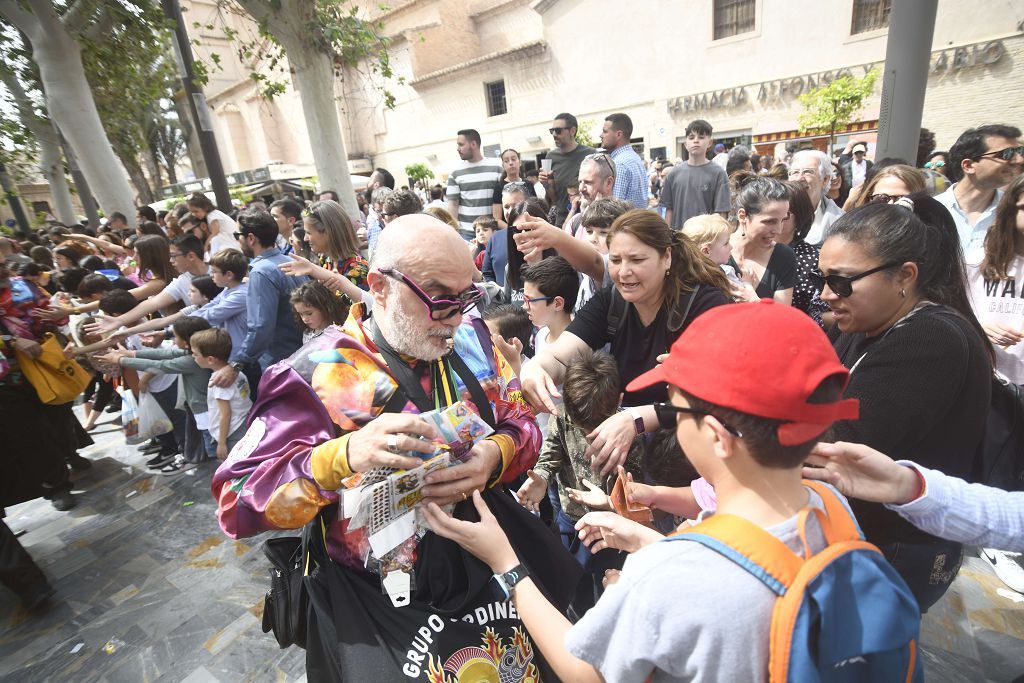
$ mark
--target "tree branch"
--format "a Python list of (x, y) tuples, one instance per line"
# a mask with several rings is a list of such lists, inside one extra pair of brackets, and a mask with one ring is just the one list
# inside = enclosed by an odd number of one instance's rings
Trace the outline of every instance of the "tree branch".
[(21, 31), (26, 34), (35, 34), (41, 23), (36, 15), (32, 12), (23, 9), (20, 3), (15, 0), (0, 0), (0, 15), (5, 18)]
[(72, 35), (76, 36), (80, 34), (87, 28), (92, 12), (95, 8), (91, 0), (76, 0), (68, 9), (61, 18), (61, 22), (66, 30)]
[(234, 0), (258, 22), (266, 23), (274, 16), (275, 12), (268, 2), (264, 0)]

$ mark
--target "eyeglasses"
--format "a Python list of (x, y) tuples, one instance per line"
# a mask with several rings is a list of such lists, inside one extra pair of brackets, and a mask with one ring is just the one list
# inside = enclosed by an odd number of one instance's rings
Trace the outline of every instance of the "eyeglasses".
[(1024, 156), (1024, 146), (1019, 146), (1015, 147), (1010, 147), (998, 150), (987, 152), (976, 157), (973, 158), (976, 161), (986, 157), (997, 158), (1003, 161), (1008, 162), (1017, 156)]
[(891, 262), (874, 268), (856, 275), (850, 276), (844, 276), (835, 274), (825, 275), (819, 272), (812, 272), (808, 275), (816, 291), (821, 292), (826, 283), (832, 292), (838, 296), (843, 298), (851, 296), (853, 292), (852, 287), (852, 283), (858, 280), (878, 272), (899, 266), (900, 262)]
[(524, 307), (532, 307), (535, 303), (550, 301), (556, 297), (550, 296), (541, 296), (543, 297), (524, 298)]
[(895, 195), (883, 193), (877, 193), (871, 195), (867, 203), (874, 204), (884, 203), (891, 204), (895, 203), (899, 200), (907, 196), (908, 195)]
[(237, 231), (233, 233), (233, 235), (236, 240), (241, 241), (246, 235), (251, 234), (253, 233), (249, 232), (241, 231)]
[[(653, 403), (653, 405), (656, 415), (660, 423), (664, 424), (671, 421), (674, 418), (677, 422), (679, 414), (689, 414), (697, 416), (713, 415), (710, 412), (697, 410), (690, 408), (677, 406), (668, 402)], [(742, 433), (738, 430), (722, 421), (723, 427), (731, 434), (742, 439)]]
[(552, 135), (557, 135), (561, 134), (564, 130), (568, 130), (566, 128), (562, 127), (551, 127), (553, 128), (549, 128), (549, 133)]
[(801, 177), (813, 177), (819, 175), (818, 169), (800, 169), (792, 168), (788, 170), (788, 178)]
[(935, 162), (930, 161), (925, 163), (924, 167), (929, 169), (936, 168), (941, 168), (947, 165), (945, 161), (940, 160)]
[(475, 305), (482, 297), (482, 292), (474, 286), (457, 295), (445, 295), (441, 297), (433, 298), (426, 294), (414, 281), (395, 269), (386, 268), (378, 270), (381, 274), (400, 281), (407, 285), (413, 292), (427, 307), (429, 316), (433, 321), (446, 320), (459, 313), (464, 313)]
[(596, 153), (594, 154), (590, 154), (584, 157), (584, 161), (592, 161), (595, 163), (599, 163), (603, 161), (612, 175), (615, 175), (615, 170), (609, 155), (605, 153)]
[(175, 259), (183, 256), (184, 254), (180, 252), (170, 252), (169, 255), (170, 259)]

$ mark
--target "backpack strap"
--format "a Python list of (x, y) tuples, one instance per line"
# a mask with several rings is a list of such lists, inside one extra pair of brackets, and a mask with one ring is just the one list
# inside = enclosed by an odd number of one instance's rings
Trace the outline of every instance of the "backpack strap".
[(777, 538), (752, 522), (734, 515), (717, 514), (695, 526), (667, 537), (666, 541), (684, 540), (696, 542), (722, 555), (747, 571), (779, 596), (783, 596), (796, 577), (803, 560)]
[(607, 315), (606, 328), (609, 340), (614, 339), (622, 320), (626, 315), (628, 304), (622, 297), (616, 287), (612, 286), (610, 294), (611, 299)]
[(863, 536), (855, 519), (834, 490), (830, 487), (818, 481), (804, 479), (803, 484), (817, 493), (823, 502), (827, 523), (822, 520), (822, 527), (825, 532), (826, 540), (830, 545), (842, 541), (854, 541), (863, 540)]

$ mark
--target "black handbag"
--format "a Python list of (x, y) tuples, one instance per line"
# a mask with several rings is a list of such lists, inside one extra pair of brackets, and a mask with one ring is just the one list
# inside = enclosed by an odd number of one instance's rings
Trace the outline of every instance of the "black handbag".
[(305, 526), (300, 536), (288, 536), (269, 539), (263, 543), (263, 552), (272, 565), (269, 569), (271, 585), (265, 596), (262, 626), (263, 633), (273, 632), (280, 648), (285, 649), (292, 645), (305, 649), (306, 643), (309, 596), (304, 581), (309, 560), (309, 536), (314, 526), (323, 528), (324, 522), (322, 512), (313, 523)]
[(1024, 395), (1020, 386), (996, 374), (993, 378), (990, 410), (987, 418), (985, 434), (975, 462), (976, 468), (974, 481), (1007, 490), (1014, 491), (1024, 490)]

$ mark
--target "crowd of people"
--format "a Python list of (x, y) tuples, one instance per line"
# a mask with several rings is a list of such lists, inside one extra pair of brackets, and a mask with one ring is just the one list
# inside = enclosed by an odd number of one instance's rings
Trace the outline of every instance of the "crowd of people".
[[(914, 160), (867, 158), (868, 144), (852, 139), (838, 157), (807, 148), (771, 160), (739, 147), (717, 150), (711, 123), (697, 119), (686, 127), (685, 160), (646, 163), (631, 147), (632, 121), (619, 112), (604, 119), (599, 150), (577, 143), (577, 118), (561, 112), (549, 128), (554, 147), (534, 170), (512, 148), (489, 160), (474, 129), (457, 132), (458, 165), (443, 186), (399, 190), (387, 169), (375, 169), (353, 217), (329, 190), (310, 202), (289, 197), (225, 213), (200, 193), (166, 213), (140, 207), (133, 230), (119, 213), (100, 226), (58, 226), (0, 240), (0, 425), (13, 475), (4, 478), (3, 506), (45, 495), (59, 511), (74, 507), (70, 481), (91, 462), (79, 454), (103, 413), (150, 396), (167, 425), (139, 447), (155, 477), (209, 471), (221, 528), (233, 538), (284, 529), (304, 529), (304, 642), (310, 679), (455, 681), (471, 665), (512, 680), (767, 680), (775, 591), (723, 548), (682, 531), (719, 530), (737, 516), (802, 560), (832, 544), (836, 517), (854, 515), (864, 538), (883, 553), (877, 575), (918, 618), (947, 592), (971, 543), (1010, 588), (1024, 593), (1019, 551), (1022, 497), (986, 488), (978, 467), (996, 374), (1024, 385), (1024, 152), (1017, 127), (975, 126), (917, 168)], [(468, 402), (492, 430), (461, 463), (426, 474), (413, 540), (414, 566), (373, 551), (367, 530), (349, 524), (350, 489), (381, 471), (414, 469), (437, 450), (438, 430), (415, 415), (461, 402)], [(44, 404), (21, 369), (51, 336), (91, 374), (81, 423), (71, 404)], [(0, 577), (30, 609), (47, 602), (55, 590), (5, 525), (0, 524)], [(393, 577), (400, 575), (410, 604), (396, 607)], [(836, 488), (809, 488), (801, 478), (822, 479)], [(912, 643), (908, 675), (919, 676)]]

